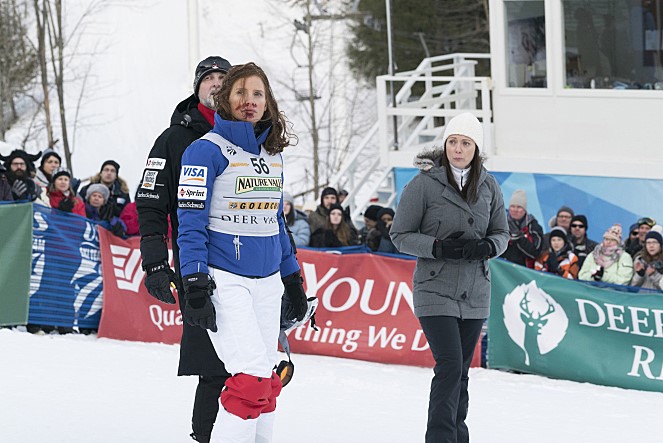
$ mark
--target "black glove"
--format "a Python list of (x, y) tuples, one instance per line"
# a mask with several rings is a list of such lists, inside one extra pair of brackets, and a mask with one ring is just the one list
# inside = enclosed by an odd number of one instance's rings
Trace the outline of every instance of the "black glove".
[(489, 258), (492, 255), (494, 255), (494, 249), (490, 240), (484, 239), (472, 240), (468, 240), (464, 247), (463, 246), (462, 255), (464, 259), (473, 260), (481, 260)]
[(171, 283), (177, 284), (175, 273), (168, 265), (168, 250), (166, 240), (162, 235), (155, 235), (141, 238), (140, 247), (143, 263), (142, 268), (146, 273), (144, 285), (151, 296), (162, 302), (169, 304), (175, 304), (175, 299), (171, 291)]
[(195, 326), (199, 326), (204, 329), (208, 329), (213, 332), (217, 332), (216, 317), (215, 309), (211, 301), (211, 297), (216, 286), (206, 273), (195, 273), (183, 277), (183, 283), (185, 294), (185, 305), (182, 314), (185, 321), (190, 325)]
[(126, 232), (123, 224), (119, 219), (115, 218), (110, 222), (111, 226), (111, 231), (115, 236), (120, 237), (125, 237)]
[(295, 320), (299, 321), (303, 320), (308, 308), (307, 297), (303, 288), (303, 280), (299, 271), (298, 271), (282, 279), (285, 289), (285, 293), (290, 303), (290, 306), (285, 315), (286, 320)]
[(601, 281), (604, 273), (604, 267), (600, 267), (592, 276), (592, 278), (596, 281)]
[(560, 272), (559, 263), (557, 259), (556, 255), (554, 252), (550, 252), (547, 261), (546, 265), (548, 272), (553, 273), (559, 274)]
[(460, 259), (463, 257), (463, 248), (468, 241), (459, 239), (464, 233), (464, 231), (458, 231), (451, 234), (444, 240), (436, 239), (433, 245), (433, 251), (432, 253), (435, 258)]
[(16, 197), (17, 199), (21, 199), (27, 191), (27, 185), (23, 180), (17, 179), (13, 183), (12, 187), (12, 191)]
[(64, 212), (72, 212), (75, 204), (74, 200), (69, 198), (63, 198), (59, 203), (57, 209), (58, 209)]

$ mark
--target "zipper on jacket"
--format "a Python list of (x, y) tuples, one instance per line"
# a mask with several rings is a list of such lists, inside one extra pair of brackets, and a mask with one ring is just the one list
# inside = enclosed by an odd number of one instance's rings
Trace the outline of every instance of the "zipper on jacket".
[(235, 235), (233, 241), (233, 243), (235, 247), (236, 256), (236, 260), (240, 261), (240, 246), (244, 245), (240, 242), (240, 240), (239, 235)]

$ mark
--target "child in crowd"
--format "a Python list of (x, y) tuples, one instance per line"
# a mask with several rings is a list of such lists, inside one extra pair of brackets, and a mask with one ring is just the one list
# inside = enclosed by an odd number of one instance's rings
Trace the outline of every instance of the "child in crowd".
[(569, 279), (577, 279), (579, 269), (578, 262), (578, 258), (572, 251), (572, 247), (568, 240), (567, 232), (562, 226), (555, 226), (549, 234), (549, 246), (539, 257), (535, 262), (535, 269), (541, 271), (556, 274)]

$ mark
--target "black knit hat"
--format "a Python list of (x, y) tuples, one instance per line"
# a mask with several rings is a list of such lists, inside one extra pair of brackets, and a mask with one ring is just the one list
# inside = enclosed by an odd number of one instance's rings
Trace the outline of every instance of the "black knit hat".
[(201, 81), (207, 74), (214, 72), (220, 72), (226, 75), (232, 65), (224, 58), (217, 56), (210, 56), (203, 60), (197, 65), (193, 85), (194, 95), (198, 98), (198, 92)]
[(582, 223), (584, 225), (585, 229), (588, 229), (588, 222), (586, 216), (582, 215), (578, 214), (580, 215), (575, 215), (572, 217), (571, 224), (572, 224), (577, 221)]
[(383, 215), (387, 214), (391, 215), (392, 219), (395, 215), (395, 211), (391, 208), (387, 207), (380, 209), (377, 214), (377, 219), (380, 220)]
[(363, 215), (370, 220), (377, 221), (378, 219), (378, 214), (381, 209), (383, 209), (384, 208), (378, 205), (370, 205), (365, 210)]
[(333, 210), (338, 210), (342, 212), (343, 214), (344, 210), (344, 209), (342, 205), (335, 203), (336, 204), (332, 204), (329, 209), (329, 213), (330, 215)]
[(655, 231), (651, 230), (646, 234), (645, 238), (645, 242), (648, 239), (654, 239), (659, 242), (659, 243), (663, 248), (663, 237), (660, 232)]
[(557, 226), (553, 228), (552, 229), (550, 233), (550, 239), (554, 238), (552, 237), (557, 237), (561, 238), (566, 242), (568, 239), (566, 230), (563, 227)]
[(100, 171), (100, 172), (103, 171), (104, 167), (108, 165), (112, 165), (116, 170), (116, 174), (120, 175), (119, 174), (120, 165), (116, 162), (113, 160), (106, 160), (102, 165)]
[(320, 198), (320, 204), (323, 205), (323, 200), (325, 196), (330, 195), (334, 195), (338, 200), (338, 193), (335, 188), (331, 187), (327, 187), (322, 190)]

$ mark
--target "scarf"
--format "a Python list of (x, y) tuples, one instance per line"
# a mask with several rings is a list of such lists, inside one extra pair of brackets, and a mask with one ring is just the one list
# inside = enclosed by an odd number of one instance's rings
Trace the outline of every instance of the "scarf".
[(620, 258), (624, 251), (624, 249), (619, 245), (608, 247), (603, 246), (603, 242), (596, 247), (592, 253), (596, 264), (606, 269), (615, 263), (619, 261)]

